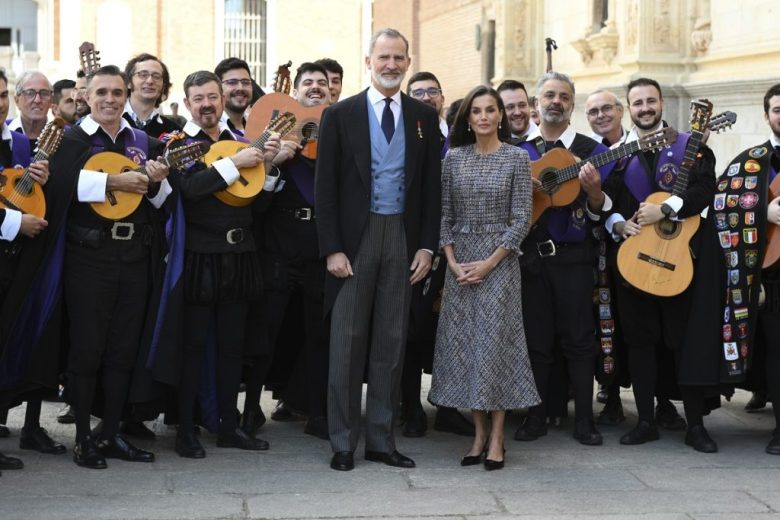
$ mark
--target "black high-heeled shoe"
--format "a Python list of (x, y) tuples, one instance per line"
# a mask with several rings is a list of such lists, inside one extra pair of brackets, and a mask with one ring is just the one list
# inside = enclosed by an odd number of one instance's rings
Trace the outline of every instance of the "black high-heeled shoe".
[(481, 463), (486, 456), (488, 447), (488, 441), (486, 441), (483, 449), (480, 454), (476, 455), (468, 455), (464, 456), (461, 460), (461, 466), (468, 466), (477, 465)]
[[(498, 470), (504, 468), (505, 463), (503, 459), (499, 461), (488, 459), (487, 456), (484, 460), (484, 468), (488, 471)], [(505, 455), (506, 451), (504, 447), (502, 447), (503, 454)]]

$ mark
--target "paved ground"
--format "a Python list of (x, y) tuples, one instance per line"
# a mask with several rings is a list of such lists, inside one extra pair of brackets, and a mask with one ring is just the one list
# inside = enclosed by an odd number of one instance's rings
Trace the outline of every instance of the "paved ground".
[[(357, 458), (355, 471), (343, 473), (328, 468), (330, 453), (328, 443), (303, 434), (301, 423), (267, 423), (260, 434), (272, 443), (270, 452), (254, 453), (215, 448), (212, 436), (205, 436), (206, 460), (196, 461), (179, 458), (172, 449), (174, 433), (158, 422), (154, 426), (159, 440), (138, 445), (155, 451), (159, 460), (153, 464), (135, 464), (110, 460), (108, 470), (96, 471), (75, 467), (70, 455), (48, 456), (18, 451), (18, 431), (23, 417), (17, 408), (9, 419), (13, 437), (0, 440), (0, 452), (23, 457), (26, 467), (21, 471), (5, 471), (0, 479), (0, 519), (153, 519), (294, 518), (470, 519), (501, 520), (522, 518), (565, 519), (579, 518), (704, 519), (780, 519), (780, 458), (763, 453), (774, 423), (770, 409), (753, 415), (741, 411), (748, 395), (742, 393), (706, 421), (720, 448), (720, 454), (702, 455), (683, 444), (683, 433), (663, 433), (661, 441), (638, 447), (619, 446), (618, 438), (628, 427), (603, 428), (605, 446), (586, 448), (571, 440), (569, 428), (552, 430), (548, 436), (534, 443), (507, 442), (506, 469), (488, 474), (479, 466), (462, 469), (457, 463), (469, 445), (466, 438), (434, 432), (421, 439), (398, 438), (399, 450), (417, 460), (416, 470), (398, 470)], [(54, 437), (72, 447), (73, 427), (58, 425), (54, 420), (58, 404), (44, 404), (45, 426)], [(622, 393), (630, 422), (635, 419), (630, 391)], [(509, 419), (506, 434), (510, 439), (519, 417)], [(263, 403), (267, 413), (273, 408), (270, 401)]]

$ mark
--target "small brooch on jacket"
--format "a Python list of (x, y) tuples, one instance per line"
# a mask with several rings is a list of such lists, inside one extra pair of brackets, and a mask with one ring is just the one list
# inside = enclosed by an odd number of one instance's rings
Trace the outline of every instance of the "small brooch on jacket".
[(419, 120), (417, 120), (417, 134), (419, 139), (423, 139), (423, 134), (421, 128), (421, 121)]

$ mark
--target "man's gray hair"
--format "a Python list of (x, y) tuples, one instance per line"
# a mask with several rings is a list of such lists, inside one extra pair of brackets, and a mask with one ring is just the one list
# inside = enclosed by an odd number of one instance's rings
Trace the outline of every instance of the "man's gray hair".
[(52, 84), (45, 75), (41, 72), (37, 70), (29, 70), (22, 73), (17, 80), (15, 88), (15, 95), (19, 97), (24, 89), (25, 83), (29, 80), (33, 78), (38, 76), (43, 77), (46, 81), (48, 85), (48, 89), (53, 90)]
[(407, 39), (398, 30), (390, 28), (384, 28), (375, 32), (371, 37), (369, 42), (368, 53), (369, 57), (372, 53), (374, 48), (379, 37), (384, 36), (391, 38), (398, 38), (402, 39), (405, 44), (406, 48), (406, 55), (409, 56), (409, 43)]
[(553, 71), (549, 71), (542, 75), (538, 81), (536, 87), (536, 93), (538, 97), (540, 91), (545, 82), (553, 80), (561, 81), (567, 83), (570, 87), (573, 95), (575, 94), (575, 90), (574, 83), (571, 78), (567, 75), (562, 73)]
[(598, 89), (590, 93), (588, 97), (598, 94), (602, 94), (602, 93), (610, 95), (614, 100), (614, 104), (617, 106), (622, 107), (623, 105), (619, 97), (613, 92), (609, 90), (605, 89)]

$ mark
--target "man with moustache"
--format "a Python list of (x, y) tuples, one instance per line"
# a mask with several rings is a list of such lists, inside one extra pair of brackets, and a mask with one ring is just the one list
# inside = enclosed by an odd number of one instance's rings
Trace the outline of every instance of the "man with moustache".
[(73, 98), (75, 102), (76, 125), (85, 116), (90, 113), (90, 108), (86, 100), (86, 77), (84, 71), (80, 69), (77, 72), (76, 84), (72, 93)]
[[(444, 284), (446, 262), (441, 262), (438, 250), (434, 255), (431, 270), (424, 280), (413, 288), (409, 329), (401, 385), (401, 419), (403, 426), (402, 434), (407, 437), (421, 437), (427, 432), (427, 418), (420, 400), (422, 371), (431, 372), (433, 360), (433, 351), (438, 320), (438, 312), (433, 310)], [(420, 71), (411, 76), (407, 85), (407, 95), (433, 107), (439, 117), (439, 127), (441, 134), (441, 153), (442, 159), (447, 151), (446, 139), (449, 133), (449, 128), (442, 115), (445, 98), (439, 81), (432, 72)], [(433, 429), (468, 436), (474, 435), (474, 426), (454, 408), (438, 407)]]
[[(13, 281), (18, 264), (20, 250), (26, 240), (36, 236), (46, 227), (47, 223), (44, 219), (9, 208), (0, 209), (0, 306), (4, 305), (5, 297)], [(30, 172), (34, 180), (42, 185), (46, 183), (49, 173), (47, 160), (30, 165), (29, 141), (23, 134), (9, 130), (4, 122), (9, 110), (9, 96), (7, 76), (0, 69), (0, 183), (4, 180), (1, 173), (4, 168), (30, 167)], [(34, 401), (33, 406), (28, 405), (23, 431), (32, 432), (35, 427), (39, 428), (39, 417), (40, 409), (34, 410), (39, 401)], [(13, 457), (8, 457), (0, 453), (0, 469), (20, 469), (23, 465), (21, 460)], [(6, 437), (11, 434), (5, 426), (0, 425), (0, 437)], [(0, 402), (4, 407), (6, 393), (0, 390)], [(3, 335), (0, 331), (0, 355), (3, 351)], [(3, 381), (0, 379), (0, 389), (6, 390)], [(6, 409), (2, 415), (7, 415)], [(1, 419), (5, 423), (5, 416)]]
[[(672, 191), (683, 160), (689, 134), (680, 133), (675, 143), (662, 151), (639, 152), (630, 157), (622, 174), (611, 176), (604, 188), (615, 203), (612, 214), (605, 219), (605, 227), (616, 241), (638, 234), (642, 226), (650, 226), (664, 218), (683, 219), (701, 212), (708, 204), (714, 192), (714, 156), (709, 148), (702, 146), (695, 162), (690, 169), (688, 187), (681, 196), (671, 195), (660, 205), (643, 202), (651, 192)], [(672, 362), (659, 366), (658, 360), (662, 349), (669, 349), (678, 362), (692, 300), (690, 287), (678, 296), (664, 298), (652, 296), (633, 289), (616, 273), (616, 302), (622, 325), (623, 339), (628, 348), (628, 362), (638, 415), (638, 425), (619, 439), (622, 445), (636, 445), (660, 439), (653, 407), (659, 373), (672, 369)], [(664, 103), (659, 82), (649, 78), (637, 78), (627, 85), (627, 98), (630, 115), (634, 126), (624, 142), (631, 142), (668, 125), (662, 120)], [(688, 421), (686, 441), (700, 451), (716, 451), (717, 447), (707, 433), (699, 419), (704, 413), (698, 389), (681, 385), (680, 389)]]
[(342, 90), (343, 76), (343, 68), (336, 60), (329, 58), (323, 58), (315, 62), (315, 63), (324, 67), (327, 72), (330, 95), (330, 103), (333, 104), (338, 102)]
[[(598, 170), (587, 162), (578, 174), (582, 192), (570, 206), (547, 209), (533, 226), (523, 244), (522, 268), (523, 276), (522, 303), (532, 369), (542, 403), (531, 408), (515, 435), (515, 440), (532, 441), (547, 434), (547, 404), (553, 367), (559, 350), (567, 361), (568, 374), (575, 402), (575, 419), (574, 438), (584, 445), (602, 445), (602, 436), (595, 428), (592, 409), (592, 395), (595, 357), (593, 316), (587, 311), (592, 303), (593, 279), (592, 268), (595, 255), (590, 230), (590, 222), (599, 220), (601, 213), (611, 209), (612, 201), (601, 191), (601, 184), (611, 170), (612, 164), (605, 165)], [(575, 93), (573, 82), (567, 75), (549, 71), (537, 82), (537, 104), (541, 117), (541, 124), (520, 146), (526, 150), (532, 160), (537, 160), (547, 151), (557, 147), (567, 148), (574, 155), (584, 159), (607, 150), (605, 146), (575, 131), (570, 125)], [(538, 190), (540, 181), (535, 181)]]
[(159, 139), (162, 134), (177, 131), (181, 129), (171, 118), (159, 114), (159, 106), (167, 98), (171, 85), (170, 76), (166, 65), (153, 55), (146, 53), (142, 53), (128, 61), (125, 67), (125, 74), (128, 78), (129, 97), (125, 106), (123, 116), (133, 128), (141, 129), (151, 137)]
[(368, 354), (368, 378), (366, 459), (398, 467), (415, 467), (414, 461), (396, 451), (393, 429), (407, 330), (412, 286), (422, 280), (430, 269), (433, 252), (437, 247), (440, 212), (440, 132), (437, 114), (432, 108), (399, 92), (410, 62), (408, 40), (395, 29), (381, 29), (371, 37), (365, 63), (371, 74), (371, 87), (325, 110), (322, 121), (315, 185), (318, 238), (321, 256), (326, 258), (328, 274), (325, 289), (325, 308), (331, 315), (328, 421), (332, 450), (331, 469), (346, 471), (353, 469), (360, 428), (362, 382)]
[[(298, 154), (300, 144), (292, 140), (283, 140), (280, 152), (272, 161), (281, 171), (279, 187), (264, 212), (262, 222), (255, 230), (263, 247), (263, 277), (265, 288), (260, 319), (253, 320), (257, 326), (246, 335), (249, 341), (257, 344), (257, 336), (264, 335), (267, 342), (266, 349), (255, 359), (247, 386), (242, 429), (252, 436), (262, 420), (259, 408), (260, 393), (274, 357), (289, 345), (279, 340), (282, 324), (292, 316), (293, 322), (302, 325), (303, 335), (302, 351), (289, 356), (290, 380), (282, 383), (282, 401), (293, 409), (305, 412), (307, 417), (303, 432), (328, 440), (327, 412), (328, 340), (323, 315), (323, 289), (326, 269), (318, 251), (314, 191), (315, 161)], [(327, 73), (323, 66), (306, 61), (298, 67), (294, 80), (292, 96), (304, 107), (327, 105), (330, 99)], [(291, 304), (297, 297), (302, 301), (302, 306)]]
[[(199, 161), (183, 171), (178, 179), (185, 223), (184, 253), (180, 256), (174, 251), (168, 256), (178, 258), (183, 287), (182, 326), (183, 346), (178, 394), (179, 426), (175, 446), (177, 453), (185, 458), (204, 458), (206, 453), (194, 432), (194, 408), (197, 401), (204, 355), (210, 340), (216, 344), (216, 389), (219, 420), (217, 426), (217, 447), (233, 447), (245, 450), (268, 450), (267, 441), (250, 437), (238, 427), (236, 404), (242, 368), (249, 303), (262, 295), (262, 279), (256, 245), (252, 232), (253, 218), (251, 205), (235, 207), (222, 202), (213, 195), (238, 181), (242, 168), (265, 164), (266, 182), (261, 197), (268, 196), (275, 188), (278, 177), (271, 162), (279, 151), (279, 135), (273, 134), (262, 150), (249, 146), (230, 157), (217, 160), (209, 168)], [(221, 119), (225, 98), (219, 77), (210, 71), (196, 71), (184, 80), (185, 105), (193, 117), (183, 128), (185, 139), (177, 141), (171, 147), (197, 141), (211, 143), (224, 140), (246, 140), (235, 135)]]
[(538, 126), (535, 122), (531, 120), (531, 107), (526, 89), (523, 83), (518, 81), (509, 79), (504, 81), (497, 87), (497, 91), (502, 99), (510, 126), (511, 136), (513, 140), (514, 144), (527, 140), (529, 134), (534, 133)]
[(73, 92), (76, 85), (75, 81), (68, 79), (64, 79), (56, 82), (53, 87), (52, 105), (51, 109), (54, 117), (61, 117), (69, 125), (75, 124), (76, 118), (76, 112), (75, 101), (73, 98)]
[(586, 100), (585, 113), (589, 124), (594, 134), (593, 138), (599, 141), (606, 146), (610, 147), (622, 141), (626, 133), (622, 126), (622, 119), (624, 112), (624, 108), (619, 98), (613, 93), (607, 90), (599, 89), (590, 94)]
[(214, 72), (220, 79), (225, 97), (223, 118), (231, 130), (238, 135), (243, 136), (246, 123), (245, 112), (252, 102), (253, 92), (253, 85), (249, 66), (244, 60), (233, 57), (222, 60), (217, 66)]

